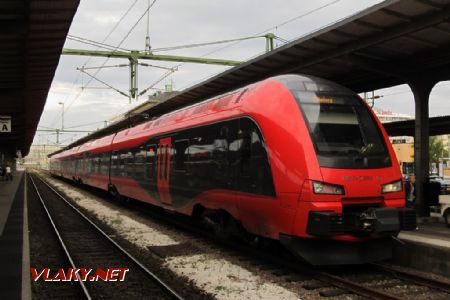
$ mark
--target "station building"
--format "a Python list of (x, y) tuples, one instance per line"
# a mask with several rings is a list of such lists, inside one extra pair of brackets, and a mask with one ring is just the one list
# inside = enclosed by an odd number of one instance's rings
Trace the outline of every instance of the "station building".
[(18, 160), (19, 166), (26, 167), (32, 167), (45, 169), (49, 169), (49, 160), (48, 155), (61, 149), (62, 146), (58, 145), (47, 145), (44, 144), (40, 145), (31, 145), (29, 153), (23, 160)]
[[(395, 136), (390, 138), (391, 142), (397, 158), (400, 164), (401, 168), (403, 174), (409, 174), (414, 173), (414, 138), (410, 136)], [(374, 112), (382, 123), (387, 123), (391, 122), (413, 120), (414, 117), (404, 114), (394, 112), (375, 107), (373, 107)], [(444, 158), (442, 161), (442, 166), (432, 164), (430, 169), (431, 173), (438, 173), (442, 176), (446, 177), (450, 177), (450, 160)], [(441, 135), (437, 137), (442, 141), (444, 148), (448, 151), (450, 148), (450, 135)]]

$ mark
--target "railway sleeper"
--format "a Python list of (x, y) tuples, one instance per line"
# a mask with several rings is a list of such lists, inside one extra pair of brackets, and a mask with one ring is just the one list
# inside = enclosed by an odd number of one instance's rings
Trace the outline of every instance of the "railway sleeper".
[(329, 297), (335, 297), (340, 296), (345, 294), (349, 294), (349, 291), (341, 289), (331, 288), (323, 291), (320, 291), (319, 294), (320, 296), (328, 298)]

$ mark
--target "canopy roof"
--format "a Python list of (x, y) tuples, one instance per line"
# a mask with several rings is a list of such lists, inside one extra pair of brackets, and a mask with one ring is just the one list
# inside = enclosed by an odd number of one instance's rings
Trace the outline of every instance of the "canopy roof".
[(27, 155), (35, 133), (60, 56), (71, 22), (79, 4), (79, 0), (60, 0), (56, 1), (42, 0), (3, 0), (0, 5), (0, 115), (11, 117), (11, 133), (0, 132), (0, 151), (14, 155), (19, 149), (23, 156)]

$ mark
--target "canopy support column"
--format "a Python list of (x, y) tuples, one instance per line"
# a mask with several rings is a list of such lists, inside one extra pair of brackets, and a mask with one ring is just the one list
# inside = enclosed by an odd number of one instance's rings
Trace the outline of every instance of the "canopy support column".
[(415, 105), (415, 125), (414, 148), (415, 178), (416, 178), (415, 187), (415, 192), (416, 196), (415, 201), (416, 209), (419, 217), (428, 217), (430, 214), (430, 210), (426, 200), (427, 195), (424, 194), (424, 184), (428, 182), (429, 172), (429, 96), (432, 89), (436, 82), (429, 79), (424, 76), (419, 78), (416, 78), (408, 83), (414, 95)]

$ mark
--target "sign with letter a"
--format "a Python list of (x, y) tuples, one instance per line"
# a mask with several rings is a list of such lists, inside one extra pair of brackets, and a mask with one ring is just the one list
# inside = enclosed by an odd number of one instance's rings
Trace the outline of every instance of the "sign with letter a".
[(11, 132), (11, 116), (6, 116), (2, 115), (4, 116), (0, 116), (0, 133), (4, 133), (4, 132), (8, 133)]

